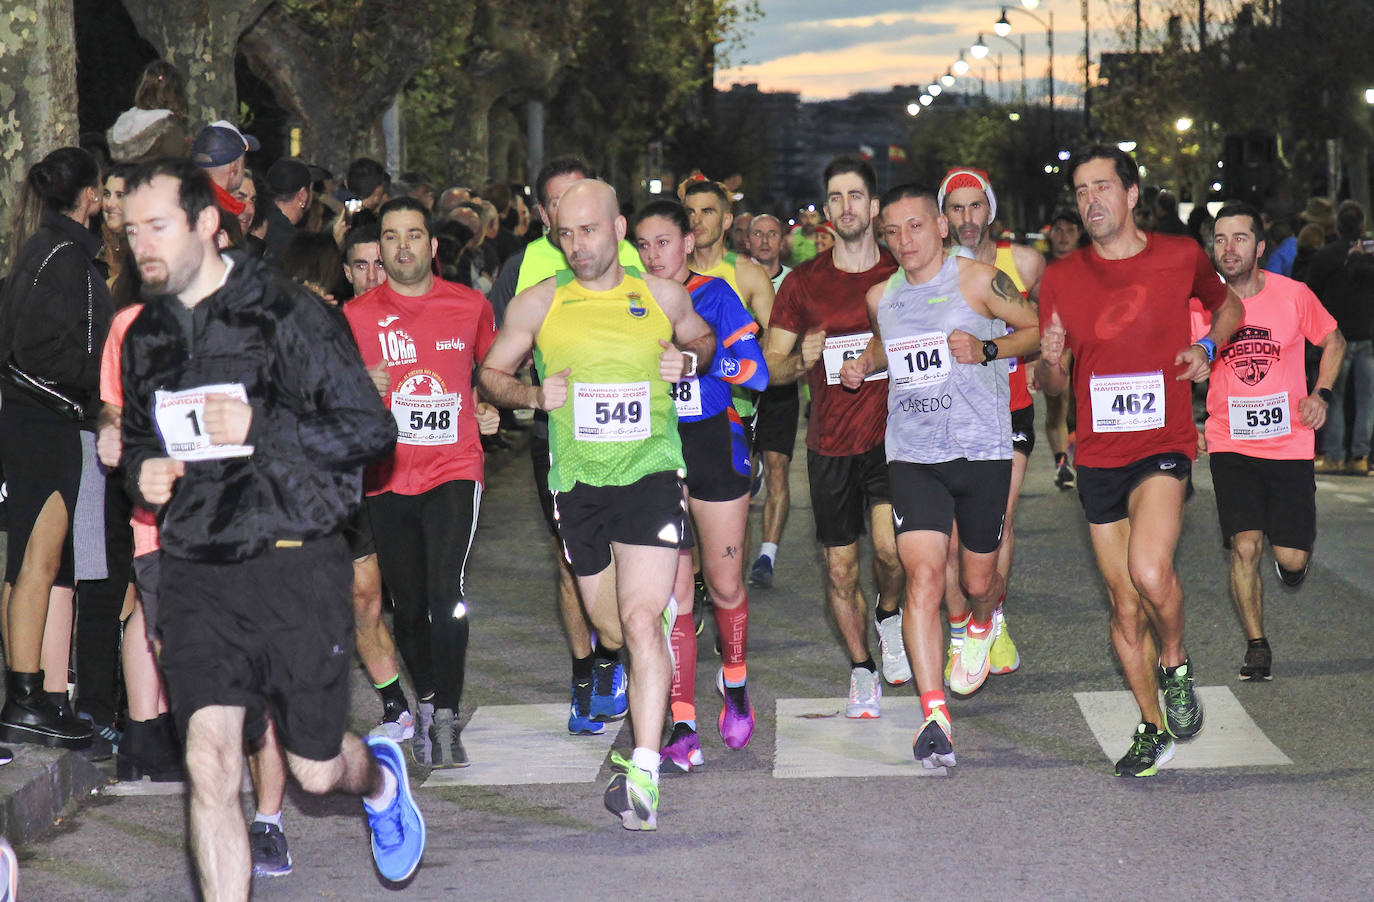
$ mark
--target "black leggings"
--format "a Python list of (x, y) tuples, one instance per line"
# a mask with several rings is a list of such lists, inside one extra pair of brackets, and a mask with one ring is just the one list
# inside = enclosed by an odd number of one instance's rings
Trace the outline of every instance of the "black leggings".
[(23, 397), (6, 394), (0, 408), (0, 459), (3, 463), (8, 489), (8, 522), (5, 582), (14, 584), (24, 562), (29, 538), (43, 507), (53, 492), (58, 492), (66, 508), (67, 530), (54, 586), (72, 588), (75, 582), (72, 530), (82, 467), (82, 453), (79, 426)]
[(77, 710), (91, 714), (101, 724), (112, 724), (118, 710), (120, 645), (120, 615), (132, 576), (133, 564), (133, 537), (130, 522), (132, 503), (123, 487), (122, 473), (117, 470), (106, 475), (105, 496), (105, 552), (108, 576), (101, 580), (82, 580), (78, 582), (76, 594), (77, 614), (75, 668), (77, 675)]
[(459, 480), (445, 483), (419, 495), (411, 496), (385, 493), (367, 498), (382, 576), (395, 601), (394, 639), (421, 698), (432, 694), (435, 707), (457, 710), (462, 694), (469, 627), (465, 604), (465, 571), (480, 508), (481, 488), (473, 481)]

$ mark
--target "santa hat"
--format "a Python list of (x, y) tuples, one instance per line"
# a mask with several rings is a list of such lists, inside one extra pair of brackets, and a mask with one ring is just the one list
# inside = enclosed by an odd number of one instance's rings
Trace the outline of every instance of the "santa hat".
[(950, 168), (941, 181), (937, 197), (937, 204), (942, 214), (944, 209), (944, 201), (948, 192), (961, 188), (977, 188), (983, 190), (987, 198), (989, 207), (989, 221), (996, 219), (997, 201), (987, 173), (982, 170), (969, 167)]

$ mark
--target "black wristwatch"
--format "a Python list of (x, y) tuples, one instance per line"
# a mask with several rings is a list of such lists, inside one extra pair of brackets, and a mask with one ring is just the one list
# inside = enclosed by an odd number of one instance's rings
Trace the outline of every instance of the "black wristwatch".
[(982, 347), (985, 358), (981, 365), (986, 365), (993, 360), (997, 359), (999, 352), (998, 346), (994, 340), (987, 340), (982, 342)]
[(1326, 388), (1319, 388), (1315, 391), (1323, 401), (1329, 406), (1332, 404), (1333, 394), (1331, 390)]

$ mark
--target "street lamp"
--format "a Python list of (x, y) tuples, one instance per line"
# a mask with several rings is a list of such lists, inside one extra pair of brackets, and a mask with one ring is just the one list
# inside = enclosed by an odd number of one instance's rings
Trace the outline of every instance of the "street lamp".
[(963, 76), (969, 71), (970, 65), (965, 59), (965, 52), (962, 48), (959, 52), (959, 56), (952, 66), (953, 73), (958, 76)]
[(940, 76), (939, 80), (944, 87), (953, 87), (956, 81), (955, 77), (948, 68), (946, 72)]
[(987, 57), (990, 49), (984, 41), (983, 33), (979, 33), (976, 43), (971, 46), (970, 51), (975, 59), (981, 60)]
[(1185, 116), (1177, 119), (1175, 125), (1176, 130), (1180, 133), (1187, 132), (1193, 125), (1193, 120), (1190, 118)]
[(1374, 105), (1374, 88), (1367, 88), (1364, 93), (1365, 102), (1368, 104)]
[(919, 103), (923, 106), (929, 106), (934, 100), (933, 96), (928, 93), (924, 93), (919, 98)]
[(932, 97), (937, 97), (942, 93), (943, 89), (938, 80), (938, 79), (927, 86), (927, 93)]
[(1021, 0), (1022, 6), (1029, 10), (1033, 10), (1039, 7), (1040, 0)]
[[(995, 35), (1018, 51), (1021, 74), (1020, 100), (1023, 106), (1026, 101), (1026, 54), (1025, 35), (1020, 36), (1019, 42), (999, 34)], [(972, 46), (971, 50), (975, 57), (979, 59), (985, 58), (988, 54), (990, 49), (984, 40), (984, 35), (980, 32), (977, 43)]]
[(909, 116), (915, 117), (920, 113), (921, 109), (920, 103), (914, 101), (907, 104), (906, 109)]
[(1030, 17), (1046, 29), (1048, 58), (1048, 101), (1050, 113), (1051, 136), (1052, 140), (1055, 127), (1054, 118), (1054, 50), (1053, 11), (1048, 12), (1048, 22), (1037, 15), (1023, 8), (1002, 6), (1001, 11), (1001, 17), (994, 25), (994, 29), (999, 36), (1005, 37), (1011, 33), (1011, 24), (1007, 18), (1008, 11), (1014, 11)]

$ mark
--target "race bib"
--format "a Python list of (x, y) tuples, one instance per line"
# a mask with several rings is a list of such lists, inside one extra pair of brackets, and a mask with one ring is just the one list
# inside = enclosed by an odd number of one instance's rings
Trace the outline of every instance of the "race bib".
[(888, 374), (894, 388), (920, 387), (939, 383), (948, 378), (951, 372), (951, 357), (945, 333), (937, 331), (886, 341), (885, 347), (888, 363)]
[[(840, 383), (840, 371), (845, 361), (861, 356), (872, 336), (871, 332), (850, 335), (832, 336), (825, 339), (822, 355), (822, 360), (825, 370), (827, 384), (836, 385)], [(873, 381), (888, 378), (886, 373), (878, 372), (868, 375), (864, 381)]]
[(399, 444), (422, 446), (430, 446), (456, 444), (458, 436), (458, 415), (461, 409), (461, 400), (458, 394), (422, 395), (392, 393), (391, 398), (391, 408), (397, 427)]
[(673, 385), (670, 390), (679, 417), (700, 417), (703, 410), (699, 378), (693, 377), (681, 381)]
[(1291, 434), (1291, 424), (1288, 392), (1282, 392), (1265, 397), (1228, 397), (1230, 436), (1233, 440), (1255, 440), (1285, 436)]
[(1090, 377), (1090, 388), (1093, 429), (1095, 433), (1132, 432), (1163, 428), (1165, 421), (1164, 379), (1161, 371), (1150, 373)]
[(648, 439), (651, 434), (650, 411), (650, 382), (635, 383), (575, 383), (573, 390), (574, 435), (577, 440), (597, 442), (621, 442)]
[(174, 459), (185, 461), (203, 461), (253, 455), (254, 448), (250, 445), (226, 444), (213, 444), (204, 430), (204, 411), (207, 396), (213, 394), (228, 395), (246, 403), (248, 399), (245, 388), (241, 383), (211, 385), (179, 391), (156, 391), (154, 401), (155, 421), (167, 454)]

